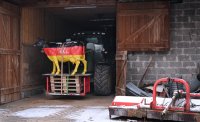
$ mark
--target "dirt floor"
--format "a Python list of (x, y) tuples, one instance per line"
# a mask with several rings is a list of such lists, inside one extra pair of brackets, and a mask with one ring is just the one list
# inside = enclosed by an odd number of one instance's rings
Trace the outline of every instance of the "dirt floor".
[[(114, 95), (108, 96), (95, 96), (90, 94), (84, 97), (72, 97), (60, 96), (52, 98), (47, 98), (43, 95), (40, 95), (10, 103), (6, 104), (0, 106), (0, 122), (75, 122), (119, 122), (126, 121), (129, 119), (124, 119), (118, 118), (110, 120), (109, 117), (108, 107), (111, 103), (114, 97)], [(136, 120), (132, 120), (132, 122), (134, 121)]]

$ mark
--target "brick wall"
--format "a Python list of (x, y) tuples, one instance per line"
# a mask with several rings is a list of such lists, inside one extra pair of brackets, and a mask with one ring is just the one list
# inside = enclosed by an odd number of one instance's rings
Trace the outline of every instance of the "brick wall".
[(200, 0), (183, 0), (183, 3), (171, 4), (170, 11), (170, 51), (162, 52), (154, 52), (148, 53), (142, 52), (136, 53), (138, 52), (133, 52), (128, 54), (127, 82), (134, 82), (135, 84), (140, 80), (151, 57), (154, 58), (145, 76), (143, 81), (150, 83), (155, 82), (155, 80), (164, 77), (181, 77), (186, 80), (190, 81), (196, 77), (197, 71), (197, 63), (200, 62)]

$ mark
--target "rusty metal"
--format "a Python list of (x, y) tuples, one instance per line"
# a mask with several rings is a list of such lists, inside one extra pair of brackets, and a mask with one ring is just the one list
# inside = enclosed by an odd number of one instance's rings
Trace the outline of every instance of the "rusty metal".
[(141, 83), (142, 83), (145, 76), (148, 70), (150, 65), (152, 62), (153, 58), (151, 57), (150, 56), (150, 60), (147, 66), (146, 67), (146, 68), (140, 80), (137, 84), (137, 87), (140, 87)]

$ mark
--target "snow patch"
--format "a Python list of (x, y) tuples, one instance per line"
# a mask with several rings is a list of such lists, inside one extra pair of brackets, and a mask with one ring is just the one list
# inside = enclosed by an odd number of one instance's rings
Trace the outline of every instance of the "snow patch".
[(2, 114), (8, 112), (8, 110), (4, 109), (0, 109), (0, 114)]
[(111, 122), (113, 121), (109, 119), (109, 112), (107, 108), (103, 107), (99, 107), (99, 106), (95, 108), (96, 107), (89, 107), (88, 105), (88, 107), (77, 111), (70, 114), (65, 117), (66, 118), (74, 120), (78, 122), (89, 122), (87, 121), (99, 122), (103, 120), (105, 122)]
[(39, 118), (53, 115), (57, 114), (57, 113), (62, 111), (65, 109), (61, 108), (32, 108), (28, 109), (20, 111), (13, 113), (13, 116), (16, 116), (24, 118)]
[(41, 108), (69, 108), (73, 106), (68, 105), (44, 105), (42, 106), (38, 106)]

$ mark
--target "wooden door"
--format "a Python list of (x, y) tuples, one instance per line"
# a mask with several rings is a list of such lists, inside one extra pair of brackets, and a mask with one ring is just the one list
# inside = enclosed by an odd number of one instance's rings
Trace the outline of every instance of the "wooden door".
[(19, 10), (16, 6), (9, 4), (3, 2), (2, 4), (1, 2), (0, 13), (0, 62), (0, 67), (1, 65), (0, 72), (0, 104), (6, 103), (20, 99), (20, 52), (19, 25)]
[(117, 50), (139, 51), (159, 51), (168, 50), (169, 48), (169, 13), (168, 6), (169, 6), (167, 2), (138, 2), (134, 3), (119, 3), (117, 9)]
[(134, 2), (132, 3), (118, 3), (117, 8), (117, 42), (116, 44), (117, 48), (116, 67), (117, 78), (116, 85), (116, 94), (119, 95), (125, 95), (126, 91), (126, 73), (127, 59), (125, 58), (117, 58), (120, 57), (127, 57), (127, 52), (125, 54), (124, 51), (134, 51), (140, 52), (147, 51), (164, 51), (169, 49), (169, 9), (168, 11), (169, 6), (168, 2)]

